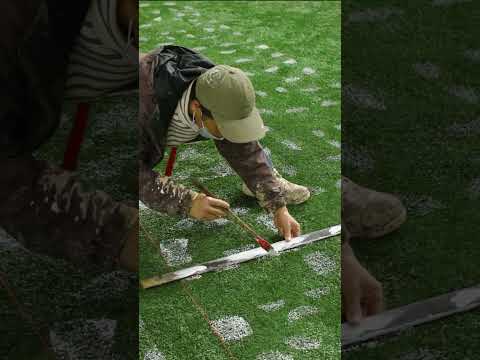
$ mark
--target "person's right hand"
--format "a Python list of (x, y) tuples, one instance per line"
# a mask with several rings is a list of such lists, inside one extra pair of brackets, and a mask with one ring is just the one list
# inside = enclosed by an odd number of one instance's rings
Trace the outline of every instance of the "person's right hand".
[(342, 288), (342, 314), (349, 323), (358, 324), (363, 317), (374, 315), (383, 311), (383, 292), (381, 283), (376, 280), (358, 261), (348, 243), (342, 245), (342, 262), (341, 266), (342, 270), (341, 278)]
[(198, 193), (193, 199), (192, 204), (190, 211), (190, 216), (195, 219), (200, 220), (214, 220), (223, 217), (227, 214), (227, 210), (231, 207), (228, 203), (222, 200), (210, 197), (202, 193)]

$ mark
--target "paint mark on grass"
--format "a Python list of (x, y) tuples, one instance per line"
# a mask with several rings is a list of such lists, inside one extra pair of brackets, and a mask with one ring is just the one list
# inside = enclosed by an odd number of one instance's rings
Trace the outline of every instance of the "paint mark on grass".
[(338, 141), (334, 140), (330, 140), (326, 142), (328, 142), (328, 145), (329, 143), (332, 147), (333, 146), (337, 148), (341, 148), (341, 143)]
[(309, 350), (318, 349), (322, 343), (318, 340), (313, 338), (301, 336), (292, 336), (294, 337), (290, 337), (285, 340), (285, 344), (297, 350)]
[(465, 123), (455, 123), (448, 128), (448, 131), (454, 135), (458, 137), (464, 137), (469, 136), (476, 135), (480, 134), (480, 117), (479, 119), (475, 120)]
[(300, 320), (306, 317), (314, 315), (319, 313), (319, 309), (315, 307), (306, 305), (304, 306), (300, 306), (294, 309), (289, 312), (287, 318), (290, 323)]
[(144, 357), (143, 360), (166, 360), (166, 357), (160, 352), (156, 346), (155, 344), (153, 348), (154, 349), (151, 349), (146, 352)]
[(348, 18), (348, 22), (358, 23), (363, 22), (378, 22), (387, 20), (390, 16), (401, 15), (405, 12), (398, 8), (385, 7), (383, 8), (377, 8), (373, 9), (371, 8), (364, 10), (356, 12), (351, 13)]
[(249, 324), (243, 317), (237, 316), (231, 316), (215, 320), (210, 322), (214, 330), (221, 336), (223, 340), (228, 342), (232, 341), (236, 341), (240, 340), (245, 337), (250, 336), (253, 332)]
[(305, 75), (311, 75), (315, 73), (316, 71), (312, 68), (308, 67), (304, 67), (306, 68), (302, 68), (304, 69), (302, 70)]
[(323, 193), (327, 192), (326, 191), (325, 189), (319, 186), (315, 187), (311, 189), (310, 190), (311, 194), (313, 195), (317, 195)]
[(465, 51), (465, 57), (471, 61), (476, 62), (480, 62), (480, 49), (469, 49)]
[(236, 50), (234, 49), (230, 49), (232, 50), (225, 50), (219, 52), (222, 54), (232, 54), (236, 52)]
[(420, 195), (409, 194), (405, 195), (400, 196), (402, 200), (408, 211), (409, 215), (416, 216), (424, 216), (429, 214), (437, 210), (445, 209), (446, 207), (443, 203), (439, 201), (434, 199), (430, 196), (426, 195)]
[(278, 351), (273, 351), (275, 352), (262, 353), (258, 355), (257, 354), (256, 360), (294, 360), (294, 359), (291, 355), (282, 353)]
[(368, 108), (376, 110), (385, 110), (386, 107), (382, 100), (379, 99), (367, 90), (363, 88), (361, 88), (351, 85), (347, 85), (343, 88), (343, 92), (346, 99), (353, 104), (361, 108)]
[(311, 93), (319, 91), (321, 89), (318, 87), (311, 87), (302, 89), (300, 90), (303, 92)]
[(160, 242), (160, 251), (169, 266), (174, 266), (186, 264), (192, 261), (192, 257), (188, 252), (188, 239), (180, 238), (182, 239), (176, 239), (164, 240)]
[(319, 275), (324, 275), (336, 269), (336, 264), (334, 260), (319, 251), (317, 251), (310, 254), (304, 256), (304, 260), (311, 269)]
[(274, 302), (273, 302), (265, 304), (259, 305), (257, 307), (262, 310), (266, 312), (272, 312), (277, 311), (284, 307), (285, 305), (285, 301), (282, 299), (279, 300)]
[(195, 225), (195, 221), (194, 220), (189, 218), (186, 218), (179, 221), (174, 225), (176, 228), (183, 229), (189, 229)]
[(282, 62), (285, 64), (290, 65), (296, 64), (298, 62), (294, 59), (290, 58), (291, 59), (288, 59)]
[(294, 108), (290, 108), (286, 110), (286, 113), (290, 114), (293, 113), (299, 113), (307, 111), (309, 109), (306, 107), (298, 107)]
[(277, 233), (277, 229), (274, 223), (273, 216), (274, 215), (268, 214), (262, 214), (256, 218), (256, 222), (264, 226), (270, 230), (275, 233)]
[(313, 299), (319, 299), (324, 296), (328, 294), (329, 292), (327, 288), (314, 288), (316, 289), (312, 289), (305, 292), (305, 296), (306, 296)]
[(412, 352), (405, 354), (398, 358), (398, 360), (439, 360), (446, 359), (445, 355), (442, 353), (437, 351), (433, 351), (428, 349), (422, 348), (423, 349), (416, 350)]
[(284, 93), (288, 92), (288, 90), (282, 87), (276, 87), (275, 90), (276, 91), (280, 93)]
[(274, 66), (270, 67), (266, 69), (265, 68), (265, 72), (269, 73), (273, 73), (278, 71), (279, 67), (277, 66)]
[(282, 56), (285, 55), (279, 52), (275, 52), (271, 54), (272, 59), (273, 58), (277, 58)]
[(291, 165), (285, 165), (281, 167), (282, 173), (287, 175), (290, 176), (295, 176), (297, 173), (297, 171), (295, 167)]
[(267, 95), (267, 93), (263, 91), (256, 91), (256, 95), (262, 97), (266, 97)]
[(235, 175), (235, 173), (233, 169), (228, 165), (222, 162), (220, 162), (212, 168), (209, 170), (212, 171), (214, 173), (219, 177), (223, 177)]
[(413, 64), (413, 68), (415, 72), (423, 78), (429, 80), (438, 78), (440, 74), (440, 70), (438, 66), (428, 62), (425, 63), (419, 63)]
[(299, 151), (303, 149), (300, 146), (293, 142), (289, 140), (283, 140), (280, 142), (288, 148), (292, 150)]
[(254, 47), (257, 49), (264, 50), (269, 49), (269, 46), (265, 44), (261, 44)]
[(470, 104), (474, 104), (478, 102), (478, 96), (475, 90), (475, 89), (461, 85), (457, 86), (453, 86), (448, 90), (449, 94), (459, 98)]
[(288, 77), (290, 78), (286, 78), (285, 77), (284, 82), (289, 83), (293, 83), (298, 81), (301, 79), (298, 77)]
[(323, 107), (328, 107), (337, 106), (339, 103), (337, 101), (329, 100), (323, 100), (320, 105)]
[(232, 209), (232, 212), (237, 215), (242, 216), (246, 215), (249, 211), (249, 209), (247, 208), (237, 207)]
[(316, 129), (317, 130), (313, 130), (312, 132), (315, 136), (320, 138), (325, 136), (325, 134), (322, 130)]
[(235, 63), (244, 63), (251, 62), (254, 60), (251, 58), (240, 58), (236, 60), (235, 59)]
[(108, 319), (93, 320), (74, 320), (54, 324), (51, 328), (49, 336), (52, 347), (59, 359), (105, 359), (113, 357), (112, 349), (117, 321)]

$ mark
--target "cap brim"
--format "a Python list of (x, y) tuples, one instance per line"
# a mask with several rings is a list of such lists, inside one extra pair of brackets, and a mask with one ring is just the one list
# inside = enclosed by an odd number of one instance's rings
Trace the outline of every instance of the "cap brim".
[(265, 135), (267, 130), (259, 113), (257, 108), (254, 108), (248, 117), (238, 120), (223, 120), (213, 115), (215, 119), (222, 136), (231, 142), (236, 143), (245, 143), (262, 139)]

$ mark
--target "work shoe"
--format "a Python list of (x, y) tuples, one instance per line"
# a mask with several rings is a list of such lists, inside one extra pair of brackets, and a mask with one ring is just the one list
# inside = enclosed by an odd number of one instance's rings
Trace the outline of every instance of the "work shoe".
[[(285, 179), (280, 175), (276, 169), (274, 169), (274, 175), (279, 181), (282, 187), (285, 192), (286, 202), (289, 205), (295, 205), (300, 204), (304, 202), (310, 198), (310, 192), (308, 188), (303, 186), (292, 183)], [(242, 185), (242, 192), (246, 195), (250, 197), (256, 197), (247, 186), (244, 182)]]
[(392, 232), (399, 228), (406, 221), (406, 209), (400, 200), (393, 195), (368, 189), (357, 184), (345, 177), (342, 177), (342, 221), (348, 229), (349, 233), (352, 238), (363, 238), (372, 239), (380, 237)]

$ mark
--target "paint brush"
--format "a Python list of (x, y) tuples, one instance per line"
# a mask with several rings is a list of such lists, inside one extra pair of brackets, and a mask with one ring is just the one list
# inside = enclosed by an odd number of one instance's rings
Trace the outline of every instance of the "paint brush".
[[(265, 250), (271, 255), (274, 256), (278, 255), (278, 253), (269, 242), (262, 237), (247, 223), (243, 220), (230, 209), (227, 209), (227, 212), (231, 219), (244, 230), (254, 236), (256, 242)], [(192, 179), (194, 185), (198, 187), (202, 192), (208, 196), (215, 198), (218, 198), (196, 179)]]

